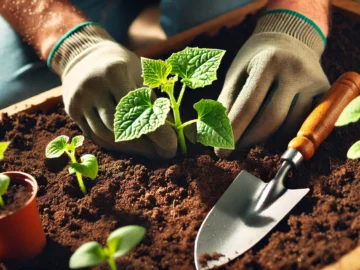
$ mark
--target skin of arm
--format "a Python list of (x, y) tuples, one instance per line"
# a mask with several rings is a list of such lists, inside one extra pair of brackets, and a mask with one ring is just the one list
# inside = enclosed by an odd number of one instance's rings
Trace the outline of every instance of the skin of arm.
[(330, 0), (300, 0), (302, 1), (296, 0), (270, 0), (268, 6), (267, 10), (278, 9), (287, 9), (295, 11), (304, 15), (312, 20), (317, 24), (327, 38), (329, 32), (329, 16), (330, 18), (329, 12)]
[[(3, 0), (2, 4), (0, 4), (0, 13), (16, 31), (31, 45), (32, 45), (42, 59), (46, 60), (51, 50), (55, 44), (64, 34), (75, 26), (88, 20), (85, 15), (67, 0), (48, 0), (26, 1)], [(268, 6), (268, 10), (275, 9), (289, 9), (300, 13), (312, 19), (320, 28), (327, 37), (329, 30), (329, 0), (304, 0), (300, 1), (294, 0), (270, 0)]]
[(0, 7), (0, 13), (2, 16), (23, 39), (32, 46), (43, 60), (47, 60), (51, 50), (55, 44), (64, 34), (77, 25), (88, 20), (84, 14), (67, 0), (38, 0), (34, 1), (24, 0), (2, 0)]

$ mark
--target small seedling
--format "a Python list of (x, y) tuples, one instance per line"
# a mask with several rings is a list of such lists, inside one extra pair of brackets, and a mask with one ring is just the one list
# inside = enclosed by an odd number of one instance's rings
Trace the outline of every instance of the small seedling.
[[(4, 208), (5, 206), (2, 196), (7, 190), (9, 186), (10, 182), (10, 178), (6, 175), (0, 173), (0, 207)], [(1, 161), (4, 157), (4, 154), (10, 143), (11, 142), (0, 142), (0, 159)]]
[(146, 232), (146, 229), (140, 226), (131, 225), (120, 228), (112, 232), (107, 239), (107, 247), (102, 247), (98, 242), (94, 241), (86, 243), (79, 247), (71, 257), (70, 259), (69, 266), (71, 269), (75, 269), (95, 266), (105, 261), (109, 263), (111, 270), (115, 270), (117, 269), (115, 261), (115, 258), (122, 256), (126, 254), (142, 240)]
[[(340, 116), (336, 123), (336, 126), (343, 126), (352, 123), (357, 122), (360, 118), (360, 97), (358, 97), (352, 101), (344, 110)], [(356, 159), (360, 158), (360, 141), (357, 141), (356, 143), (351, 146), (347, 153), (347, 157), (350, 159)]]
[(92, 179), (95, 179), (98, 173), (98, 163), (95, 155), (87, 154), (80, 157), (81, 163), (77, 162), (75, 154), (75, 149), (83, 145), (84, 137), (80, 135), (73, 137), (71, 143), (69, 143), (69, 136), (61, 135), (53, 140), (47, 145), (45, 153), (47, 158), (56, 158), (60, 157), (63, 153), (67, 154), (71, 161), (71, 164), (69, 168), (69, 173), (72, 174), (76, 173), (76, 175), (81, 191), (85, 194), (87, 193), (86, 188), (83, 181), (82, 176), (83, 175)]
[(10, 178), (7, 176), (3, 174), (0, 174), (0, 207), (4, 208), (5, 206), (5, 204), (3, 200), (2, 196), (7, 190), (9, 186), (10, 182)]
[[(231, 125), (224, 106), (219, 102), (207, 99), (203, 99), (193, 105), (198, 114), (198, 118), (182, 123), (180, 115), (180, 107), (186, 88), (196, 89), (211, 85), (213, 81), (217, 79), (216, 72), (219, 66), (225, 51), (217, 49), (212, 49), (190, 48), (188, 47), (182, 51), (172, 54), (167, 60), (154, 60), (145, 58), (141, 58), (142, 68), (142, 76), (147, 87), (143, 87), (132, 91), (122, 98), (117, 106), (115, 116), (114, 125), (115, 141), (119, 142), (132, 140), (140, 137), (140, 136), (154, 131), (162, 125), (167, 124), (174, 128), (177, 133), (179, 144), (183, 153), (186, 154), (187, 150), (184, 133), (184, 128), (192, 124), (196, 123), (197, 127), (197, 141), (207, 146), (229, 149), (234, 149), (234, 140)], [(169, 96), (169, 98), (159, 98), (152, 102), (151, 97), (151, 92), (153, 88), (159, 88)], [(182, 87), (179, 95), (176, 100), (174, 93), (174, 87), (179, 78), (181, 78)], [(174, 122), (168, 121), (167, 117), (171, 107), (174, 118)]]

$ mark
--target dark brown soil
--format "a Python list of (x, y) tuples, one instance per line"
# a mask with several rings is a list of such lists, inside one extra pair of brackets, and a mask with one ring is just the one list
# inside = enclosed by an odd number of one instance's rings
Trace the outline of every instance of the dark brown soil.
[(0, 208), (0, 217), (3, 216), (7, 215), (19, 209), (25, 205), (27, 201), (31, 198), (32, 192), (30, 189), (23, 185), (14, 184), (10, 184), (8, 189), (6, 193), (2, 196), (5, 204), (5, 208)]
[[(47, 245), (43, 253), (33, 260), (26, 262), (0, 263), (0, 269), (68, 269), (68, 262), (72, 252), (83, 243), (94, 240), (104, 244), (109, 233), (118, 227), (130, 224), (144, 225), (147, 229), (147, 236), (129, 255), (117, 259), (118, 269), (194, 269), (193, 258), (194, 241), (202, 220), (239, 172), (244, 169), (264, 180), (271, 180), (280, 164), (280, 156), (286, 148), (287, 141), (257, 146), (237, 153), (229, 160), (217, 159), (210, 148), (190, 146), (191, 154), (187, 157), (178, 157), (168, 162), (155, 162), (120, 154), (107, 153), (87, 139), (78, 154), (91, 153), (99, 158), (99, 175), (94, 181), (85, 179), (89, 194), (83, 197), (78, 187), (75, 177), (68, 174), (66, 157), (50, 160), (44, 158), (45, 145), (52, 139), (61, 134), (73, 136), (81, 132), (59, 104), (59, 110), (45, 114), (27, 115), (22, 113), (12, 117), (5, 116), (0, 127), (0, 140), (12, 140), (0, 170), (18, 170), (31, 173), (39, 183), (38, 203), (42, 221), (47, 237)], [(294, 188), (309, 186), (312, 191), (263, 240), (235, 261), (224, 267), (230, 269), (317, 269), (333, 262), (360, 244), (360, 161), (346, 159), (347, 148), (360, 138), (360, 124), (355, 124), (344, 128), (337, 128), (321, 146), (313, 159), (302, 166), (299, 171), (290, 176), (287, 184)], [(324, 59), (324, 68), (332, 82), (345, 71), (359, 71), (360, 55), (360, 30), (358, 25), (337, 14), (334, 18), (332, 34)], [(230, 30), (222, 30), (216, 38), (199, 37), (190, 46), (225, 48), (227, 52), (219, 74), (219, 79), (213, 86), (203, 90), (189, 92), (186, 96), (184, 111), (202, 96), (216, 98), (221, 88), (225, 73), (233, 57), (252, 31), (255, 19), (251, 17), (243, 24)], [(108, 265), (104, 264), (93, 269), (108, 269)]]

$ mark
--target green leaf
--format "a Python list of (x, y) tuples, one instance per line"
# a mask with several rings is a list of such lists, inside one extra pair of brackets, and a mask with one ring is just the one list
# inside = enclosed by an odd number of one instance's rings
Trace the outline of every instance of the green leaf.
[(145, 58), (141, 58), (142, 68), (143, 72), (142, 76), (144, 79), (144, 85), (146, 85), (152, 88), (154, 88), (158, 87), (166, 82), (167, 78), (167, 77), (170, 73), (172, 68), (170, 64), (162, 60), (156, 60)]
[(173, 95), (174, 91), (174, 88), (175, 84), (178, 80), (178, 75), (176, 75), (166, 80), (166, 82), (162, 85), (161, 90), (163, 92), (165, 92), (169, 94), (169, 95)]
[(360, 118), (360, 97), (358, 97), (351, 102), (348, 105), (344, 110), (337, 121), (335, 125), (338, 126), (342, 126), (346, 125), (350, 123), (357, 122)]
[(71, 143), (71, 145), (75, 148), (82, 146), (84, 141), (84, 136), (80, 135), (73, 137)]
[(109, 236), (107, 240), (107, 245), (110, 252), (114, 258), (125, 255), (142, 240), (147, 230), (143, 227), (134, 225), (129, 225), (131, 226), (126, 226), (118, 229), (112, 232)]
[(116, 108), (114, 123), (115, 142), (132, 140), (138, 138), (142, 135), (155, 131), (159, 127), (165, 124), (166, 118), (170, 109), (170, 101), (166, 98), (159, 98), (155, 100), (154, 104), (151, 103), (151, 88), (140, 88), (130, 92), (124, 97), (120, 101)]
[(219, 102), (212, 100), (207, 100), (203, 99), (196, 103), (194, 107), (198, 114), (197, 131), (198, 132), (197, 136), (198, 142), (199, 142), (206, 146), (211, 146), (226, 149), (234, 149), (234, 141), (232, 129), (229, 118), (227, 116), (225, 107)]
[(98, 243), (94, 241), (92, 241), (84, 244), (77, 249), (71, 257), (69, 262), (69, 266), (72, 270), (73, 269), (88, 267), (95, 266), (105, 261), (106, 257), (103, 250), (102, 246)]
[(357, 142), (351, 146), (352, 147), (348, 150), (347, 157), (350, 159), (356, 159), (360, 158), (360, 141)]
[(4, 154), (10, 143), (11, 142), (0, 142), (0, 159), (1, 161), (4, 157)]
[(92, 179), (95, 179), (98, 173), (98, 164), (97, 160), (95, 156), (90, 154), (86, 154), (81, 157), (81, 163), (72, 163), (69, 168), (70, 175), (76, 172), (82, 173), (81, 174), (88, 177)]
[(2, 196), (7, 190), (10, 183), (10, 177), (6, 176), (8, 175), (0, 174), (0, 196)]
[(213, 81), (217, 79), (216, 73), (219, 66), (222, 58), (225, 53), (225, 50), (216, 49), (196, 48), (192, 48), (188, 47), (181, 51), (173, 54), (165, 61), (172, 65), (172, 69), (171, 74), (176, 74), (182, 78), (183, 78), (182, 82), (190, 88), (194, 89), (210, 85)]
[(53, 140), (47, 145), (45, 153), (47, 158), (55, 158), (59, 157), (63, 154), (66, 149), (66, 146), (69, 140), (69, 137), (64, 135), (61, 135)]

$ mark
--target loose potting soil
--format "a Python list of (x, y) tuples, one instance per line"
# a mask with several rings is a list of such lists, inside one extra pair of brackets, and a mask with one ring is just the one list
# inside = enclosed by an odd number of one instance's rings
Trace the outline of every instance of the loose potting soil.
[(17, 210), (18, 209), (22, 208), (31, 197), (32, 193), (30, 189), (23, 185), (14, 184), (10, 184), (8, 189), (6, 193), (2, 196), (4, 201), (5, 207), (6, 208), (0, 208), (0, 217), (4, 216)]
[[(119, 269), (194, 269), (193, 259), (194, 241), (201, 223), (208, 212), (241, 170), (245, 169), (256, 176), (267, 181), (274, 176), (280, 164), (280, 157), (287, 145), (287, 141), (277, 141), (275, 145), (269, 143), (242, 150), (226, 160), (217, 158), (211, 149), (200, 146), (189, 145), (190, 153), (188, 157), (179, 156), (172, 160), (164, 162), (151, 161), (136, 157), (104, 151), (88, 139), (78, 151), (78, 155), (89, 153), (96, 155), (99, 161), (99, 175), (95, 180), (85, 179), (89, 194), (82, 196), (75, 177), (67, 172), (68, 157), (47, 160), (44, 154), (47, 143), (57, 136), (63, 134), (71, 137), (81, 133), (78, 127), (64, 112), (61, 104), (53, 111), (28, 115), (24, 113), (9, 117), (4, 114), (0, 129), (0, 139), (13, 141), (1, 165), (1, 171), (18, 170), (32, 174), (39, 183), (38, 202), (42, 221), (47, 237), (47, 245), (42, 254), (28, 262), (0, 262), (0, 269), (68, 269), (69, 256), (82, 244), (89, 241), (97, 241), (104, 245), (109, 233), (120, 226), (139, 223), (147, 228), (146, 238), (127, 255), (116, 260)], [(360, 124), (354, 124), (343, 128), (336, 128), (330, 136), (320, 147), (316, 155), (296, 172), (289, 176), (287, 185), (293, 188), (310, 187), (311, 191), (263, 240), (236, 260), (223, 267), (225, 269), (318, 269), (337, 260), (360, 243), (360, 161), (346, 159), (347, 149), (360, 138)], [(360, 25), (336, 12), (333, 19), (333, 28), (323, 60), (324, 68), (331, 83), (345, 71), (359, 71), (360, 55)], [(183, 111), (193, 111), (192, 104), (202, 97), (216, 98), (221, 89), (226, 71), (238, 50), (252, 32), (256, 18), (252, 15), (242, 24), (231, 29), (222, 29), (216, 37), (197, 37), (190, 46), (227, 49), (217, 80), (211, 87), (185, 93)], [(93, 269), (109, 269), (105, 263)]]

